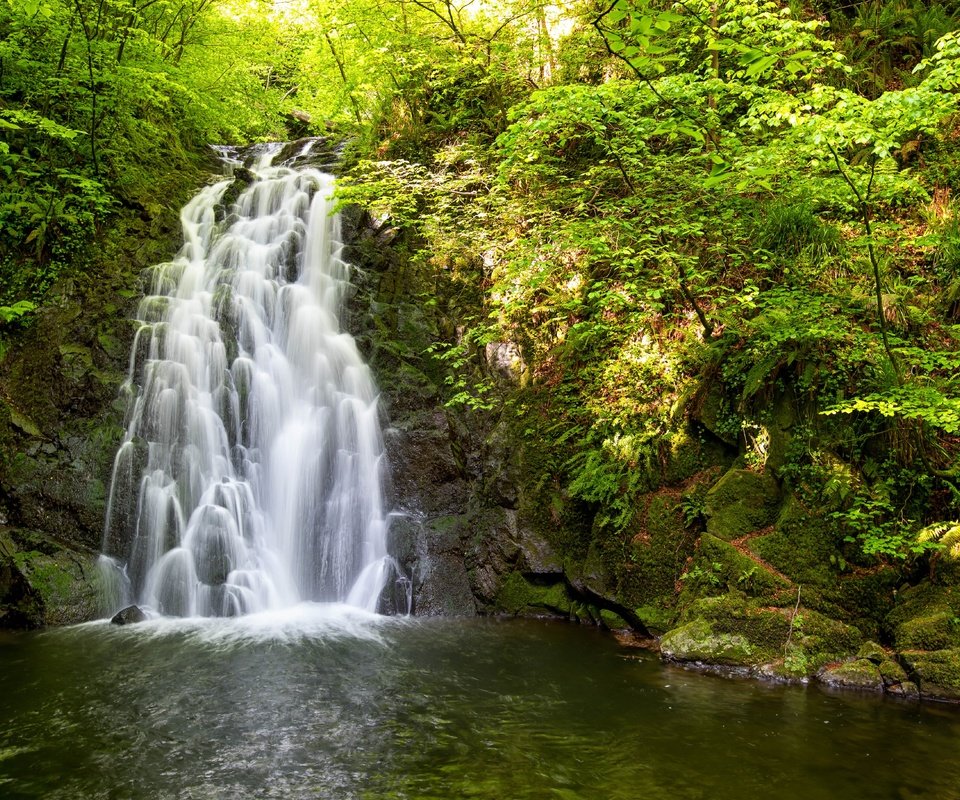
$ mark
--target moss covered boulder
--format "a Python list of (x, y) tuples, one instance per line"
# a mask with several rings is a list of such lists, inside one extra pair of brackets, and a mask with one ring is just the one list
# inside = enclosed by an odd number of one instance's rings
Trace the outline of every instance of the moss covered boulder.
[(894, 642), (898, 650), (920, 650), (931, 651), (960, 648), (960, 592), (957, 587), (940, 585), (925, 581), (915, 586), (910, 587), (898, 593), (896, 607), (887, 615), (886, 624), (893, 634)]
[(761, 651), (743, 634), (722, 631), (706, 620), (698, 619), (668, 632), (660, 641), (661, 655), (669, 660), (727, 666), (751, 666), (758, 665), (764, 661), (766, 654)]
[(878, 666), (869, 659), (856, 659), (838, 664), (831, 664), (824, 667), (817, 673), (818, 681), (830, 687), (861, 690), (861, 691), (880, 692), (884, 691), (884, 682)]
[(742, 469), (729, 469), (706, 495), (705, 509), (707, 532), (721, 539), (732, 540), (768, 526), (775, 520), (780, 501), (780, 490), (775, 478), (768, 473), (759, 473)]
[(746, 555), (728, 542), (705, 533), (700, 540), (700, 551), (703, 558), (710, 566), (716, 578), (728, 587), (741, 590), (752, 596), (771, 596), (778, 595), (789, 589), (790, 583), (781, 575), (771, 570), (763, 563)]
[(699, 600), (685, 610), (681, 619), (681, 625), (665, 634), (660, 642), (662, 655), (669, 660), (752, 668), (769, 678), (806, 680), (829, 662), (846, 660), (856, 653), (862, 642), (862, 636), (857, 629), (806, 608), (767, 606), (757, 599), (747, 597), (743, 592), (731, 592), (726, 595)]
[(40, 533), (0, 527), (0, 627), (15, 628), (33, 628), (50, 625), (74, 624), (95, 618), (101, 611), (99, 577), (94, 554), (81, 552), (64, 547)]
[(921, 696), (933, 699), (960, 701), (960, 647), (935, 651), (907, 651), (900, 654), (919, 686)]

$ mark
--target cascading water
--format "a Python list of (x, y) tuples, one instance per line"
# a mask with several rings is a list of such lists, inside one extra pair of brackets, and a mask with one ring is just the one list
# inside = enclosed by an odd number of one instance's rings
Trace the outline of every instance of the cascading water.
[(103, 550), (122, 576), (123, 602), (136, 602), (167, 616), (230, 616), (290, 606), (302, 601), (339, 601), (374, 612), (395, 564), (387, 553), (381, 472), (385, 469), (375, 386), (351, 336), (339, 329), (339, 312), (348, 280), (348, 267), (341, 258), (340, 221), (332, 212), (333, 178), (315, 169), (271, 165), (278, 148), (272, 148), (252, 166), (253, 179), (221, 219), (230, 179), (205, 188), (180, 212), (186, 243), (174, 261), (154, 267), (151, 291), (141, 303), (128, 384), (131, 402), (126, 438), (115, 459)]

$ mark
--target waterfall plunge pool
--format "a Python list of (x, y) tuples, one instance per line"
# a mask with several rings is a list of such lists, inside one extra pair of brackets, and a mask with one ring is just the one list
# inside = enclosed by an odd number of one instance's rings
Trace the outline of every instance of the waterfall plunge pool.
[(610, 634), (561, 623), (519, 620), (387, 618), (333, 604), (303, 604), (292, 609), (232, 619), (159, 619), (120, 628), (104, 622), (0, 638), (0, 796), (7, 798), (285, 798), (454, 800), (458, 798), (624, 800), (876, 798), (882, 800), (960, 797), (960, 764), (956, 759), (960, 714), (952, 707), (703, 675), (663, 664), (652, 654), (622, 647)]

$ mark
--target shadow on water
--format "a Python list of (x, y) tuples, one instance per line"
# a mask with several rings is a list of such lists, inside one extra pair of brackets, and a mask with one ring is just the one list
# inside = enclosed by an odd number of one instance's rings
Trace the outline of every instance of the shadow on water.
[(301, 606), (291, 612), (229, 620), (158, 620), (123, 628), (101, 623), (0, 639), (0, 738), (0, 796), (7, 798), (562, 798), (671, 798), (871, 798), (899, 800), (960, 797), (960, 767), (954, 758), (960, 725), (958, 709), (906, 704), (858, 694), (827, 695), (817, 690), (712, 677), (662, 665), (653, 655), (624, 650), (609, 636), (579, 627), (526, 621), (396, 619), (320, 604)]

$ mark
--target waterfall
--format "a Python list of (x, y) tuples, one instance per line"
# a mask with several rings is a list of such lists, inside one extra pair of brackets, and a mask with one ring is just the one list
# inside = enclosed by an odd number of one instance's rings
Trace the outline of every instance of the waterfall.
[(375, 612), (394, 565), (387, 552), (382, 478), (385, 465), (375, 385), (352, 337), (340, 329), (340, 310), (349, 282), (349, 266), (341, 259), (340, 217), (332, 213), (334, 178), (316, 169), (272, 165), (278, 147), (271, 147), (251, 166), (249, 183), (232, 203), (226, 200), (230, 179), (203, 188), (181, 212), (185, 244), (174, 260), (153, 267), (150, 292), (140, 304), (126, 390), (130, 401), (126, 436), (114, 462), (103, 549), (124, 579), (125, 598), (161, 614), (177, 616), (229, 616), (288, 607), (304, 601), (341, 602)]

